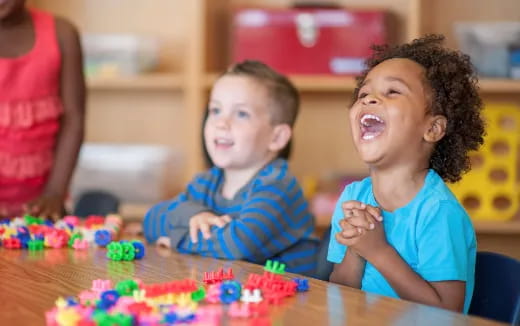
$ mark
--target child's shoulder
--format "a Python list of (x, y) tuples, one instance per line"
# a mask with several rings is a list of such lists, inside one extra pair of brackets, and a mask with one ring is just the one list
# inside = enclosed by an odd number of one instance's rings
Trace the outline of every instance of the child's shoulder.
[(451, 191), (447, 185), (437, 172), (430, 168), (426, 177), (421, 196), (429, 201), (433, 203), (451, 203), (462, 207), (455, 196)]
[(206, 181), (216, 180), (219, 179), (222, 174), (222, 170), (217, 167), (213, 166), (212, 168), (196, 174), (194, 178), (192, 179), (192, 183), (195, 182), (200, 182), (201, 180)]
[(63, 44), (74, 43), (78, 42), (79, 38), (79, 33), (75, 25), (70, 21), (60, 16), (54, 16), (55, 26), (56, 30), (56, 34), (60, 43)]
[(469, 225), (471, 224), (469, 216), (462, 205), (451, 191), (447, 185), (442, 179), (434, 170), (430, 170), (426, 178), (423, 190), (420, 194), (419, 203), (419, 211), (422, 212), (422, 224), (428, 224), (430, 220), (445, 220), (447, 224), (458, 223), (463, 222), (461, 223)]
[(253, 179), (253, 186), (265, 185), (270, 184), (279, 184), (292, 182), (296, 182), (296, 178), (294, 176), (291, 172), (289, 168), (288, 162), (284, 159), (279, 158), (272, 161), (261, 169)]
[(345, 186), (343, 192), (342, 197), (349, 197), (344, 199), (346, 200), (354, 199), (366, 202), (370, 199), (369, 198), (372, 193), (372, 182), (370, 177), (366, 177), (358, 181), (354, 181)]

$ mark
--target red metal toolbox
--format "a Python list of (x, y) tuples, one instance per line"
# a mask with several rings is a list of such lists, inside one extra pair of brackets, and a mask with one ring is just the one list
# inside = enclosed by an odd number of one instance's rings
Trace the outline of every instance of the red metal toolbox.
[(235, 12), (233, 23), (232, 50), (232, 60), (236, 62), (246, 59), (256, 59), (264, 62), (280, 72), (287, 74), (333, 74), (352, 75), (357, 74), (362, 70), (364, 59), (370, 55), (370, 45), (386, 43), (385, 11), (336, 9), (296, 8), (294, 9), (242, 9)]

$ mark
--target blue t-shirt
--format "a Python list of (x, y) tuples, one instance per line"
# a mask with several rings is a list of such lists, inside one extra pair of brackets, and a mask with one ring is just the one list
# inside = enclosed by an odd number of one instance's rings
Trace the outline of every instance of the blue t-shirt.
[[(414, 198), (406, 205), (391, 212), (383, 211), (383, 224), (387, 240), (414, 271), (428, 282), (453, 280), (466, 281), (464, 312), (468, 311), (473, 292), (476, 251), (476, 242), (475, 233), (468, 215), (438, 174), (434, 170), (429, 170), (422, 188)], [(328, 260), (334, 263), (341, 263), (348, 247), (338, 243), (335, 239), (334, 235), (341, 230), (339, 223), (344, 216), (341, 206), (344, 201), (355, 200), (377, 207), (378, 205), (373, 194), (371, 178), (350, 184), (346, 187), (337, 203), (332, 220), (331, 239), (329, 245)], [(399, 298), (397, 294), (383, 276), (378, 272), (374, 266), (367, 262), (362, 280), (362, 290), (387, 296)]]

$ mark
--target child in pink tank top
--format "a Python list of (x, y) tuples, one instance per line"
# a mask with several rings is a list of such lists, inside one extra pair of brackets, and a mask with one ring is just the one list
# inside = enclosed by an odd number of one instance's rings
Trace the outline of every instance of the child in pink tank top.
[(76, 29), (68, 22), (44, 12), (26, 8), (24, 0), (0, 0), (0, 217), (12, 217), (27, 213), (37, 216), (56, 219), (62, 216), (65, 196), (67, 192), (71, 176), (76, 163), (84, 132), (85, 90), (80, 42)]

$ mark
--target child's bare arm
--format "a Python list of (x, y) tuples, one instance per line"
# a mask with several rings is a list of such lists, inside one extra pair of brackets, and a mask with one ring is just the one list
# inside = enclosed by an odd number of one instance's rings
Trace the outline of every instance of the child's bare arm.
[(30, 213), (45, 217), (59, 218), (62, 214), (64, 198), (68, 190), (70, 179), (76, 163), (80, 147), (83, 140), (84, 132), (85, 100), (85, 84), (82, 65), (82, 52), (78, 33), (73, 25), (64, 20), (57, 18), (55, 21), (62, 62), (60, 84), (60, 96), (62, 101), (63, 109), (55, 150), (54, 164), (51, 169), (49, 178), (43, 193), (40, 198), (29, 204), (27, 208)]
[(428, 282), (415, 272), (410, 267), (394, 249), (389, 245), (384, 249), (379, 251), (365, 257), (385, 278), (396, 292), (403, 299), (440, 307), (451, 310), (458, 311), (462, 311), (464, 307), (465, 291), (465, 282), (461, 281), (452, 281)]
[(364, 272), (366, 261), (352, 250), (347, 250), (347, 251), (343, 260), (340, 264), (335, 264), (332, 272), (329, 278), (330, 282), (336, 283), (359, 289), (361, 288), (361, 283)]
[(462, 311), (464, 305), (465, 293), (465, 282), (457, 281), (428, 282), (415, 272), (410, 267), (402, 258), (392, 246), (387, 243), (382, 224), (376, 224), (374, 229), (366, 232), (358, 237), (355, 242), (350, 245), (349, 249), (353, 250), (358, 254), (369, 262), (382, 274), (399, 296), (403, 299), (440, 307), (451, 310)]

